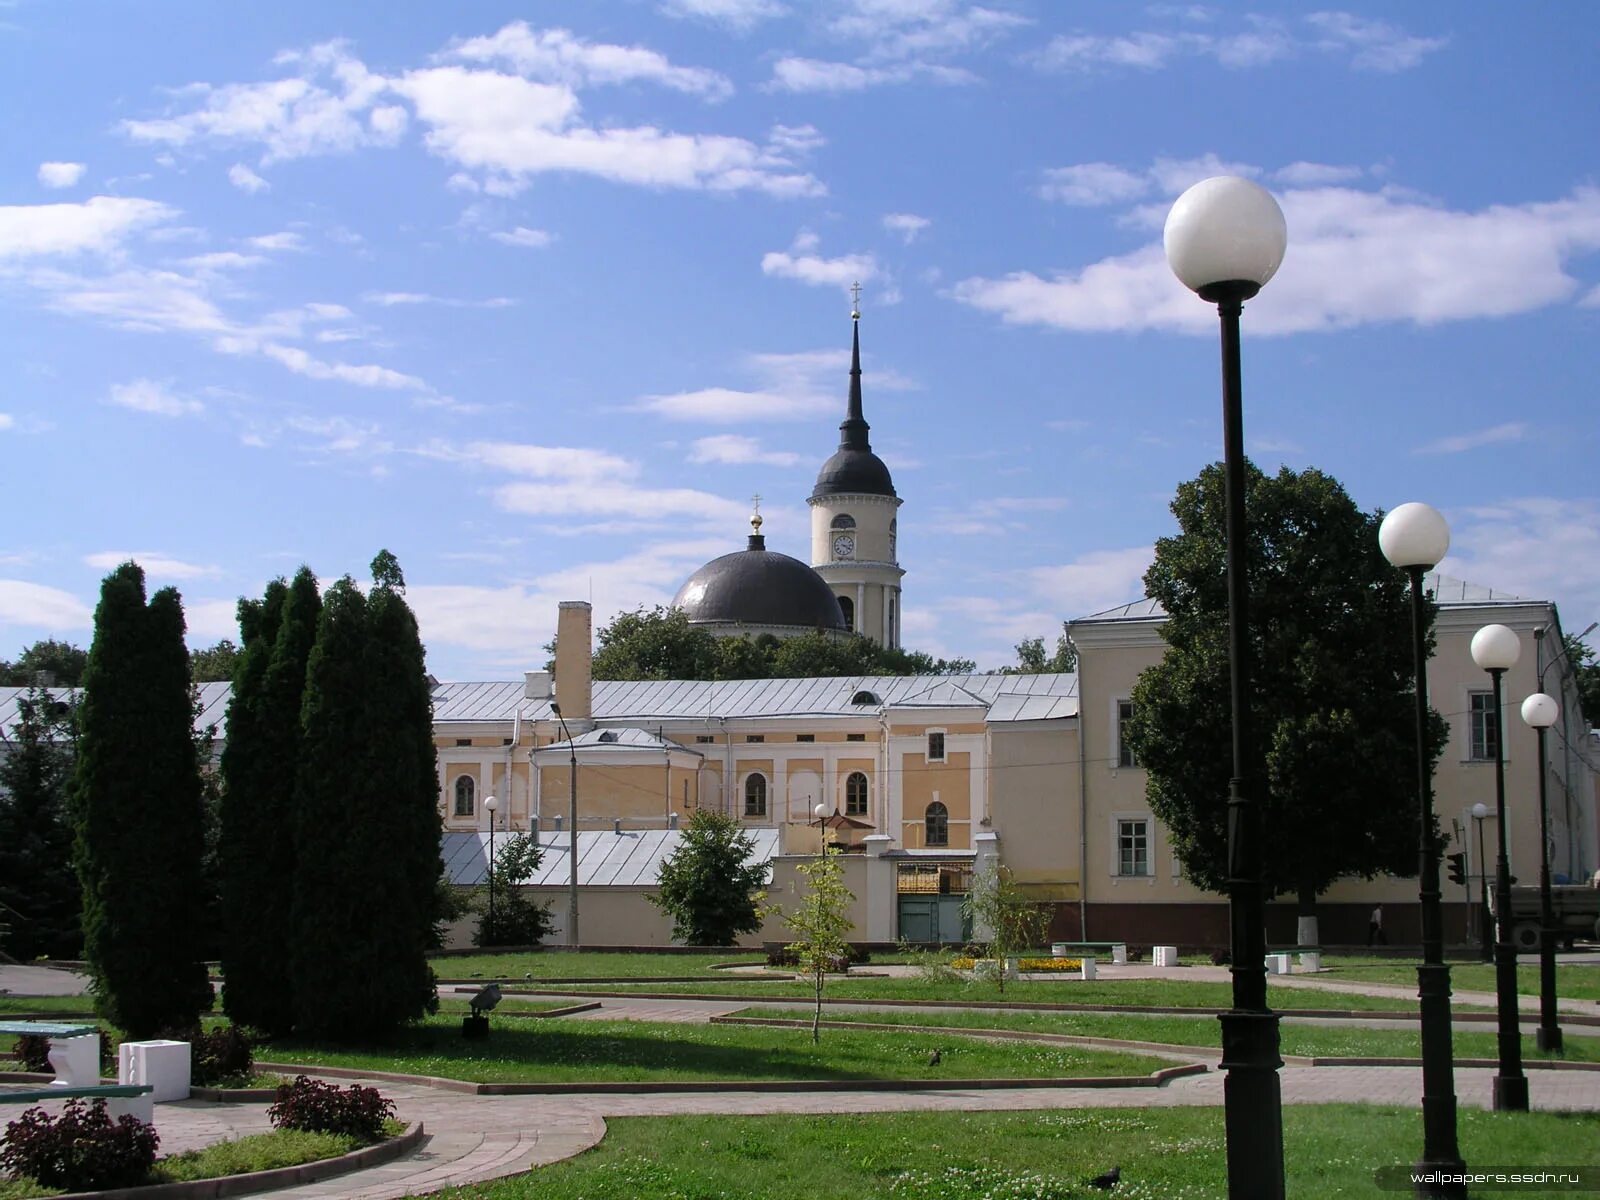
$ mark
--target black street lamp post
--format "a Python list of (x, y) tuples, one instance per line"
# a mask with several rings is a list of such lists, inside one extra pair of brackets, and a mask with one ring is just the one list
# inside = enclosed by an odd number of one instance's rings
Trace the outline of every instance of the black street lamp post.
[(579, 857), (578, 842), (577, 767), (576, 747), (562, 715), (558, 702), (552, 701), (551, 709), (559, 724), (569, 749), (569, 886), (568, 945), (575, 949), (579, 944), (578, 928), (579, 908), (578, 865)]
[(495, 915), (495, 834), (496, 830), (495, 821), (499, 801), (491, 795), (485, 798), (483, 805), (488, 815), (489, 831), (489, 868), (488, 872), (489, 892), (489, 937), (488, 944), (497, 944), (498, 932)]
[(1471, 815), (1476, 825), (1478, 846), (1477, 869), (1480, 885), (1478, 932), (1481, 948), (1481, 962), (1488, 963), (1492, 961), (1492, 930), (1488, 904), (1487, 861), (1484, 845), (1484, 833), (1483, 828), (1488, 812), (1488, 807), (1479, 801), (1472, 806)]
[(1215, 177), (1196, 184), (1177, 198), (1164, 229), (1165, 256), (1177, 277), (1204, 300), (1217, 306), (1221, 327), (1232, 765), (1228, 811), (1228, 880), (1233, 1008), (1221, 1015), (1229, 1197), (1233, 1200), (1282, 1200), (1284, 1180), (1278, 1016), (1267, 1007), (1259, 806), (1251, 793), (1255, 754), (1249, 720), (1250, 688), (1248, 598), (1239, 325), (1242, 308), (1276, 272), (1287, 246), (1287, 228), (1281, 211), (1269, 191), (1238, 177)]
[(1511, 941), (1512, 922), (1505, 794), (1502, 706), (1503, 676), (1520, 657), (1520, 642), (1515, 632), (1505, 625), (1493, 624), (1481, 628), (1472, 639), (1471, 652), (1474, 662), (1491, 675), (1495, 729), (1497, 844), (1495, 903), (1495, 954), (1498, 1030), (1498, 1069), (1493, 1081), (1493, 1106), (1496, 1111), (1528, 1111), (1528, 1083), (1522, 1069), (1518, 1009), (1515, 949)]
[(1535, 729), (1538, 743), (1541, 920), (1540, 925), (1540, 1023), (1535, 1037), (1538, 1048), (1545, 1051), (1560, 1050), (1564, 1044), (1557, 1017), (1556, 974), (1554, 949), (1555, 935), (1549, 860), (1546, 740), (1547, 730), (1558, 718), (1561, 709), (1554, 698), (1541, 692), (1528, 697), (1520, 708), (1523, 721)]
[(1415, 1185), (1418, 1196), (1465, 1197), (1465, 1183), (1443, 1183), (1436, 1180), (1461, 1178), (1465, 1166), (1458, 1147), (1450, 1006), (1450, 972), (1444, 958), (1439, 860), (1440, 846), (1435, 837), (1430, 765), (1426, 747), (1429, 713), (1427, 682), (1427, 618), (1422, 576), (1443, 558), (1449, 546), (1449, 531), (1442, 515), (1428, 505), (1413, 502), (1401, 505), (1385, 516), (1379, 531), (1380, 547), (1390, 563), (1407, 571), (1410, 580), (1415, 680), (1415, 722), (1419, 816), (1419, 870), (1423, 960), (1418, 967), (1419, 1005), (1423, 1066), (1424, 1147), (1416, 1173), (1431, 1180)]

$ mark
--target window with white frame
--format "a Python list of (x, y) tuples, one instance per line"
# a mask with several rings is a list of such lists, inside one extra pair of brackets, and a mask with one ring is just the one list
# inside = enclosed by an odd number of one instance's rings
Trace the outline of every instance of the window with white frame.
[(473, 817), (475, 809), (475, 784), (473, 778), (468, 775), (462, 775), (456, 779), (454, 787), (454, 816), (459, 817)]
[(1131, 768), (1139, 766), (1127, 737), (1127, 728), (1134, 715), (1134, 705), (1130, 699), (1121, 699), (1116, 702), (1116, 765), (1120, 768)]
[(1496, 757), (1500, 728), (1492, 691), (1474, 691), (1469, 694), (1469, 759), (1492, 762)]
[(926, 761), (931, 762), (944, 762), (946, 758), (946, 745), (945, 732), (940, 729), (927, 732)]
[(1150, 823), (1149, 818), (1118, 818), (1116, 824), (1116, 875), (1127, 877), (1147, 877), (1152, 875)]
[(929, 847), (943, 847), (949, 845), (948, 810), (942, 802), (934, 801), (927, 806), (925, 813), (925, 845)]
[(744, 816), (749, 817), (765, 817), (767, 813), (768, 784), (764, 776), (758, 773), (754, 773), (746, 778), (744, 793)]
[(866, 815), (868, 810), (869, 784), (867, 776), (861, 772), (851, 772), (846, 781), (846, 815), (860, 817)]

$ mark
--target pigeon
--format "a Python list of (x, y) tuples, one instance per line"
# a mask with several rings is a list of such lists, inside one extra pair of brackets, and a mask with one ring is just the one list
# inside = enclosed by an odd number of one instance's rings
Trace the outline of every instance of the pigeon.
[(469, 1001), (469, 1006), (474, 1017), (494, 1008), (501, 1001), (501, 992), (497, 982), (491, 982), (477, 992)]
[(935, 1048), (929, 1057), (928, 1062), (929, 1067), (938, 1066), (942, 1060), (941, 1049)]
[(1111, 1190), (1119, 1184), (1121, 1171), (1119, 1165), (1089, 1181), (1089, 1186), (1101, 1190)]
[(525, 981), (533, 981), (533, 972), (527, 972), (524, 976)]

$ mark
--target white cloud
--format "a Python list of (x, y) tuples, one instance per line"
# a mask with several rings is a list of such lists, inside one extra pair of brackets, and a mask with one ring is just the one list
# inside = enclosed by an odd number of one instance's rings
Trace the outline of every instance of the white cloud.
[(1130, 171), (1105, 162), (1095, 162), (1045, 170), (1045, 183), (1039, 189), (1043, 198), (1077, 206), (1095, 206), (1119, 203), (1141, 196), (1152, 186), (1148, 173)]
[(1305, 18), (1320, 34), (1323, 48), (1352, 53), (1352, 65), (1360, 69), (1389, 73), (1408, 69), (1417, 65), (1429, 54), (1445, 46), (1449, 39), (1416, 37), (1381, 20), (1369, 20), (1344, 12), (1317, 12)]
[(931, 226), (932, 221), (928, 218), (908, 213), (890, 213), (881, 218), (884, 228), (902, 237), (906, 244), (911, 244), (924, 231)]
[[(839, 350), (754, 354), (746, 357), (743, 367), (760, 381), (760, 386), (746, 390), (718, 386), (643, 398), (633, 409), (676, 421), (724, 424), (801, 420), (842, 409), (847, 380), (849, 351)], [(892, 370), (870, 372), (870, 388), (901, 391), (912, 385)]]
[[(1558, 201), (1495, 205), (1478, 211), (1449, 210), (1388, 187), (1376, 191), (1323, 187), (1287, 190), (1279, 197), (1290, 229), (1289, 249), (1279, 274), (1248, 307), (1247, 321), (1253, 334), (1277, 334), (1336, 329), (1395, 320), (1430, 325), (1446, 321), (1511, 315), (1574, 299), (1581, 285), (1565, 269), (1570, 260), (1600, 248), (1600, 189), (1585, 187)], [(1000, 278), (970, 278), (952, 288), (954, 298), (1018, 324), (1042, 324), (1076, 331), (1166, 329), (1213, 331), (1215, 314), (1171, 277), (1160, 244), (1155, 243), (1047, 279), (1025, 269)], [(1152, 170), (1165, 185), (1176, 188), (1196, 166), (1168, 162)]]
[(245, 269), (263, 264), (268, 260), (258, 255), (248, 255), (233, 251), (219, 251), (193, 256), (180, 260), (179, 265), (186, 267), (198, 273), (206, 273)]
[(1126, 549), (1089, 552), (1065, 564), (1032, 569), (1025, 574), (1035, 592), (1048, 601), (1051, 609), (1070, 619), (1091, 614), (1140, 597), (1144, 594), (1142, 578), (1153, 559), (1154, 546), (1141, 546)]
[(851, 283), (871, 280), (879, 274), (879, 266), (872, 254), (852, 254), (830, 259), (809, 252), (817, 247), (818, 237), (808, 231), (801, 231), (787, 252), (771, 251), (762, 256), (761, 268), (764, 275), (794, 280), (814, 286), (848, 287)]
[(492, 239), (509, 245), (527, 248), (545, 248), (554, 241), (554, 235), (544, 230), (518, 226), (509, 231), (499, 231), (489, 234)]
[(846, 43), (864, 46), (867, 57), (880, 60), (919, 59), (973, 51), (984, 47), (1031, 23), (1025, 17), (980, 5), (964, 5), (955, 0), (848, 0), (828, 23), (829, 32)]
[(13, 428), (15, 424), (15, 418), (9, 414), (5, 413), (0, 413), (0, 430), (7, 430)]
[(477, 442), (467, 445), (465, 455), (486, 466), (516, 474), (541, 478), (577, 481), (633, 478), (638, 474), (639, 466), (629, 460), (607, 452), (583, 448), (538, 446), (530, 444)]
[(392, 292), (368, 292), (363, 294), (362, 301), (385, 307), (408, 306), (431, 304), (461, 308), (502, 308), (514, 306), (516, 301), (510, 298), (498, 297), (477, 301), (440, 297), (425, 293), (396, 291)]
[(37, 171), (38, 181), (45, 187), (56, 189), (66, 188), (74, 186), (80, 181), (86, 170), (86, 165), (82, 163), (49, 161), (41, 163)]
[(191, 646), (209, 645), (222, 638), (229, 638), (237, 643), (239, 636), (237, 613), (238, 599), (194, 599), (185, 597), (184, 610), (188, 641)]
[(109, 571), (130, 560), (137, 562), (151, 576), (170, 579), (189, 579), (220, 575), (222, 570), (215, 566), (189, 563), (158, 551), (107, 550), (84, 556), (82, 560), (86, 565), (100, 570)]
[(147, 379), (139, 379), (130, 383), (113, 385), (108, 396), (108, 403), (135, 411), (170, 417), (195, 414), (204, 410), (199, 401), (175, 395), (164, 385)]
[(236, 163), (229, 168), (228, 175), (229, 182), (235, 187), (250, 194), (254, 194), (270, 188), (268, 181), (263, 178), (249, 167), (241, 163)]
[(814, 398), (756, 390), (751, 391), (715, 387), (670, 394), (646, 396), (636, 407), (639, 411), (650, 412), (670, 420), (687, 421), (709, 421), (721, 423), (742, 423), (754, 421), (779, 421), (799, 419), (819, 411), (819, 406)]
[(1271, 175), (1275, 181), (1294, 187), (1304, 187), (1357, 182), (1367, 173), (1362, 167), (1354, 166), (1334, 165), (1300, 161), (1274, 171)]
[(725, 26), (736, 31), (745, 31), (762, 21), (785, 15), (788, 10), (776, 0), (663, 0), (659, 10), (669, 17), (698, 19)]
[(0, 623), (54, 631), (86, 629), (92, 625), (93, 611), (75, 596), (62, 590), (20, 580), (0, 579)]
[(1593, 498), (1520, 497), (1491, 505), (1448, 512), (1452, 537), (1451, 554), (1441, 565), (1441, 570), (1450, 575), (1522, 597), (1555, 601), (1561, 607), (1567, 631), (1575, 633), (1600, 614), (1600, 501)]
[(1471, 433), (1445, 437), (1431, 442), (1417, 448), (1414, 453), (1428, 455), (1460, 453), (1485, 446), (1524, 441), (1528, 433), (1528, 426), (1522, 422), (1512, 422)]
[(631, 518), (653, 523), (676, 518), (691, 518), (731, 525), (738, 521), (741, 505), (703, 491), (686, 488), (651, 489), (620, 483), (556, 483), (509, 483), (494, 489), (495, 503), (504, 511), (549, 517), (598, 516)]
[(1136, 33), (1122, 36), (1076, 35), (1057, 35), (1036, 56), (1037, 64), (1048, 70), (1081, 71), (1103, 66), (1159, 69), (1182, 51), (1185, 43), (1182, 37), (1152, 33)]
[(98, 196), (83, 202), (27, 206), (0, 206), (0, 260), (91, 252), (108, 253), (117, 249), (131, 233), (171, 220), (179, 211), (159, 202), (128, 197)]
[(427, 391), (427, 384), (418, 377), (373, 364), (355, 364), (333, 363), (315, 358), (302, 349), (273, 342), (252, 342), (248, 340), (224, 339), (218, 343), (218, 348), (228, 352), (255, 352), (276, 362), (293, 372), (317, 380), (335, 380), (359, 386), (394, 390), (409, 389)]
[(693, 444), (689, 461), (696, 464), (715, 463), (736, 465), (759, 464), (784, 467), (794, 466), (802, 461), (800, 454), (786, 451), (764, 451), (759, 441), (750, 437), (729, 434), (698, 438)]
[(908, 63), (863, 66), (851, 63), (785, 56), (774, 64), (773, 77), (767, 86), (769, 90), (797, 93), (838, 93), (859, 91), (878, 86), (904, 84), (919, 80), (952, 85), (976, 83), (979, 78), (970, 71), (938, 64)]
[(282, 231), (272, 234), (256, 236), (246, 239), (251, 246), (268, 251), (301, 251), (306, 248), (303, 237), (298, 233), (290, 231)]
[(642, 81), (655, 83), (673, 90), (717, 100), (732, 94), (732, 86), (725, 76), (704, 68), (674, 66), (660, 53), (641, 47), (589, 42), (561, 28), (535, 30), (520, 19), (504, 26), (494, 35), (463, 40), (448, 51), (446, 56), (472, 62), (506, 64), (525, 77), (563, 84), (571, 88)]

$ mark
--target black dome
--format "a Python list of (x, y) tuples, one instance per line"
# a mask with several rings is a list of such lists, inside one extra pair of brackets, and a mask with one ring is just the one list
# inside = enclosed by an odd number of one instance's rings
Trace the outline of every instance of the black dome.
[(841, 494), (896, 495), (888, 467), (869, 449), (840, 448), (824, 463), (818, 475), (812, 498)]
[[(819, 573), (798, 559), (754, 545), (745, 551), (726, 554), (707, 563), (690, 576), (674, 597), (673, 606), (685, 610), (691, 625), (732, 623), (756, 626), (783, 626), (844, 632), (847, 626), (837, 598)], [(759, 536), (751, 538), (752, 543), (761, 543)]]

